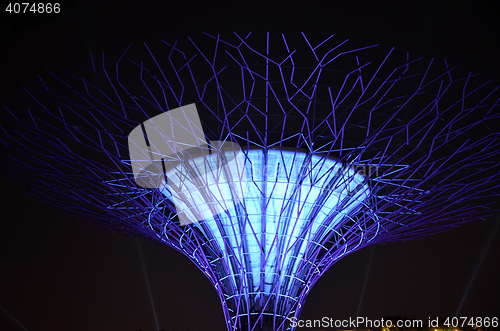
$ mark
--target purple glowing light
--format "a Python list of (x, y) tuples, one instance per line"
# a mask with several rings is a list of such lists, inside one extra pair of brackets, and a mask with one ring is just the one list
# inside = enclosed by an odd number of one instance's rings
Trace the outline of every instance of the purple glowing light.
[[(498, 120), (498, 88), (475, 82), (476, 76), (456, 77), (446, 61), (440, 70), (432, 60), (421, 73), (418, 68), (422, 61), (394, 55), (392, 50), (380, 57), (374, 46), (350, 50), (345, 42), (336, 44), (333, 37), (314, 43), (303, 35), (289, 40), (282, 36), (248, 36), (235, 35), (226, 40), (207, 35), (199, 39), (144, 47), (142, 54), (134, 54), (135, 48), (130, 47), (113, 63), (92, 57), (91, 67), (76, 67), (71, 73), (63, 69), (59, 75), (48, 73), (35, 87), (25, 90), (30, 101), (19, 100), (24, 106), (5, 106), (5, 119), (13, 127), (4, 129), (3, 143), (21, 152), (5, 163), (30, 175), (24, 177), (31, 193), (69, 212), (78, 214), (106, 225), (159, 241), (185, 254), (211, 281), (219, 295), (229, 330), (290, 330), (290, 318), (299, 316), (308, 293), (322, 274), (343, 256), (375, 243), (415, 238), (441, 231), (449, 226), (489, 215), (488, 199), (499, 195), (499, 134), (486, 128)], [(248, 194), (240, 201), (224, 201), (225, 211), (203, 221), (181, 226), (168, 187), (144, 188), (135, 182), (127, 147), (127, 136), (132, 129), (155, 115), (196, 102), (207, 140), (239, 144), (243, 150)], [(195, 203), (201, 205), (209, 203), (199, 195)]]

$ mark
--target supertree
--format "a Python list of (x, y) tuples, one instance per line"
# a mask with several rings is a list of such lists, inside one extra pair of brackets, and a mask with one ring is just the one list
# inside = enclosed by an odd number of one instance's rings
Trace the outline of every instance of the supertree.
[[(11, 157), (3, 160), (28, 187), (29, 193), (56, 206), (111, 228), (158, 241), (186, 255), (209, 279), (220, 297), (228, 330), (293, 330), (310, 289), (327, 269), (344, 256), (375, 243), (419, 238), (490, 214), (489, 204), (499, 193), (499, 134), (489, 128), (498, 121), (498, 87), (489, 87), (489, 83), (477, 83), (475, 75), (458, 76), (446, 61), (439, 65), (389, 51), (383, 54), (374, 46), (350, 49), (347, 42), (336, 43), (334, 36), (315, 42), (303, 35), (288, 39), (283, 35), (235, 35), (226, 39), (208, 34), (198, 39), (129, 47), (118, 57), (91, 56), (90, 64), (48, 73), (16, 99), (18, 104), (4, 106), (2, 145), (11, 147)], [(147, 163), (155, 165), (155, 185), (144, 185), (133, 168), (142, 166), (132, 154), (130, 135), (134, 129), (148, 130), (143, 123), (174, 109), (187, 109), (194, 104), (201, 122), (200, 141), (207, 141), (202, 154), (192, 155), (183, 161), (200, 178), (175, 185), (169, 180), (182, 164), (145, 157)], [(228, 165), (238, 151), (237, 173)], [(178, 127), (194, 134), (187, 121)]]

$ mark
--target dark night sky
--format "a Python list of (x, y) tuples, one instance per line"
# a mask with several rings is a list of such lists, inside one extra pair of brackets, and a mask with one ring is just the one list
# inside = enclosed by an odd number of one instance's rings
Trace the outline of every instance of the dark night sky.
[[(138, 1), (130, 2), (76, 1), (64, 14), (51, 19), (47, 16), (35, 18), (1, 14), (2, 32), (0, 42), (0, 97), (3, 102), (12, 90), (35, 78), (37, 74), (67, 62), (86, 63), (89, 52), (116, 52), (124, 50), (128, 44), (170, 39), (204, 31), (223, 34), (233, 31), (303, 31), (310, 33), (336, 34), (340, 40), (349, 38), (360, 44), (381, 44), (429, 58), (446, 59), (464, 69), (480, 73), (486, 80), (490, 78), (500, 85), (498, 21), (500, 6), (497, 1), (468, 2), (386, 2), (382, 3), (353, 1), (339, 6), (335, 1), (306, 3), (274, 2), (214, 2), (154, 1), (149, 4)], [(155, 330), (156, 324), (138, 248), (140, 244), (159, 326), (165, 330), (222, 331), (225, 327), (218, 297), (200, 271), (178, 252), (149, 241), (132, 238), (88, 224), (86, 220), (66, 215), (17, 191), (15, 180), (2, 177), (0, 232), (0, 330), (58, 331), (69, 330), (114, 331)], [(454, 316), (470, 283), (459, 316), (500, 317), (500, 213), (484, 221), (472, 222), (452, 231), (414, 241), (367, 248), (341, 260), (326, 273), (310, 294), (301, 318), (306, 319), (329, 317), (340, 319), (356, 316), (371, 254), (372, 258), (359, 314), (376, 320), (388, 315), (401, 315), (411, 318), (443, 317)]]

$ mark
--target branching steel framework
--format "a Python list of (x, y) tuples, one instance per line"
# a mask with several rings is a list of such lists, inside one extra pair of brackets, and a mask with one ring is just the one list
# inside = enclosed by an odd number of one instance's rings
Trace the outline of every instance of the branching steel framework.
[[(226, 39), (206, 34), (198, 39), (128, 48), (113, 60), (92, 56), (89, 68), (77, 65), (70, 71), (60, 68), (58, 74), (49, 72), (30, 88), (24, 88), (17, 104), (4, 106), (2, 143), (10, 148), (11, 157), (3, 160), (26, 185), (29, 193), (69, 212), (83, 216), (105, 226), (160, 241), (186, 255), (210, 280), (220, 297), (228, 330), (293, 330), (290, 319), (299, 316), (307, 295), (320, 276), (340, 258), (371, 244), (416, 238), (444, 230), (454, 225), (489, 215), (488, 204), (499, 195), (499, 133), (489, 130), (500, 118), (498, 87), (478, 82), (474, 74), (459, 75), (445, 62), (441, 65), (379, 50), (374, 46), (350, 49), (347, 41), (337, 43), (334, 36), (321, 40), (312, 40), (303, 34), (288, 39), (282, 35), (233, 35)], [(127, 136), (134, 127), (159, 113), (196, 102), (207, 139), (237, 143), (244, 152), (248, 192), (242, 201), (228, 205), (225, 212), (202, 221), (181, 226), (168, 188), (146, 189), (135, 184), (128, 153)]]

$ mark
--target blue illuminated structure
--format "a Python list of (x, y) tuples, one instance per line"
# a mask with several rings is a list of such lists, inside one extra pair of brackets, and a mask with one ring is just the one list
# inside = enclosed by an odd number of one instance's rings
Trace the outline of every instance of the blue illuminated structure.
[[(499, 133), (490, 129), (500, 118), (498, 88), (476, 82), (475, 74), (457, 78), (446, 62), (438, 70), (432, 61), (425, 65), (406, 54), (398, 55), (392, 50), (382, 55), (373, 46), (349, 50), (347, 41), (338, 44), (333, 37), (313, 42), (304, 35), (288, 40), (283, 36), (235, 35), (226, 40), (208, 34), (196, 41), (191, 39), (136, 49), (132, 46), (109, 64), (105, 56), (91, 57), (90, 67), (76, 67), (70, 72), (48, 73), (18, 101), (26, 105), (5, 106), (5, 123), (3, 143), (15, 149), (13, 157), (5, 162), (22, 174), (32, 194), (61, 208), (110, 227), (162, 242), (187, 256), (210, 280), (220, 297), (228, 330), (293, 330), (290, 319), (299, 316), (308, 293), (322, 274), (343, 256), (375, 243), (416, 238), (444, 230), (450, 226), (489, 215), (488, 205), (499, 193)], [(186, 225), (180, 224), (167, 186), (156, 189), (142, 188), (134, 181), (126, 139), (131, 130), (152, 116), (191, 103), (197, 104), (207, 140), (237, 143), (244, 153), (247, 192), (241, 202), (219, 201), (228, 205), (224, 213)], [(209, 200), (197, 199), (195, 205), (210, 204)], [(222, 184), (214, 189), (229, 192)]]

